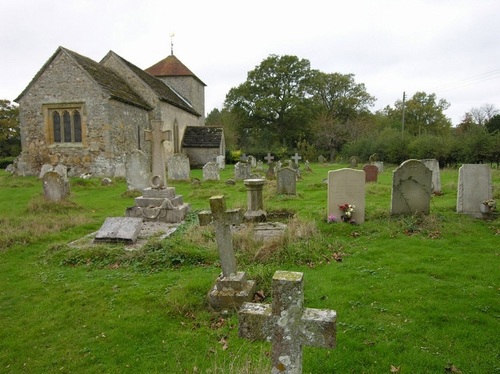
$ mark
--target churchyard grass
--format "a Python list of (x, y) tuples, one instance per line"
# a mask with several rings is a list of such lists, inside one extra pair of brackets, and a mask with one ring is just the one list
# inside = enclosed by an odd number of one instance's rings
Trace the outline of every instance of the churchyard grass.
[[(203, 182), (198, 187), (186, 182), (170, 183), (193, 209), (185, 225), (166, 241), (153, 238), (142, 250), (126, 251), (119, 245), (100, 244), (88, 249), (72, 248), (68, 243), (98, 230), (107, 216), (124, 216), (125, 208), (133, 205), (133, 196), (126, 192), (125, 180), (117, 180), (110, 186), (101, 186), (98, 179), (85, 180), (71, 179), (71, 196), (65, 203), (49, 203), (44, 200), (40, 181), (35, 177), (14, 177), (0, 171), (0, 362), (0, 372), (11, 373), (105, 373), (261, 373), (270, 371), (269, 343), (248, 341), (238, 337), (236, 313), (217, 313), (209, 311), (206, 296), (220, 271), (213, 231), (208, 227), (197, 227), (196, 211), (209, 208), (208, 199), (213, 195), (224, 194), (228, 208), (246, 208), (246, 190), (241, 181), (231, 187), (223, 182), (233, 175), (229, 164), (221, 174), (221, 182)], [(304, 172), (297, 184), (297, 196), (275, 195), (276, 182), (269, 182), (264, 191), (264, 208), (269, 212), (284, 212), (294, 216), (289, 235), (264, 249), (243, 234), (234, 235), (238, 265), (266, 296), (265, 303), (270, 302), (270, 282), (275, 270), (304, 271), (305, 307), (337, 310), (337, 348), (333, 350), (304, 347), (303, 373), (500, 373), (500, 274), (500, 219), (486, 221), (455, 213), (457, 181), (457, 169), (441, 170), (442, 195), (433, 197), (429, 216), (390, 217), (391, 167), (378, 176), (378, 182), (366, 185), (366, 216), (364, 225), (326, 222), (327, 170), (346, 166), (312, 164), (313, 173)], [(495, 200), (500, 200), (500, 171), (492, 169)], [(201, 170), (193, 170), (191, 176), (202, 179)]]

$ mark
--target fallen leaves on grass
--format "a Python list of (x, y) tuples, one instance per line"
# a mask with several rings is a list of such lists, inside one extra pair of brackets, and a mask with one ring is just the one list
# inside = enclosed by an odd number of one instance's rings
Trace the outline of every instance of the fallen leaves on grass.
[(393, 373), (399, 373), (400, 371), (400, 366), (396, 366), (392, 365), (391, 366), (390, 372)]

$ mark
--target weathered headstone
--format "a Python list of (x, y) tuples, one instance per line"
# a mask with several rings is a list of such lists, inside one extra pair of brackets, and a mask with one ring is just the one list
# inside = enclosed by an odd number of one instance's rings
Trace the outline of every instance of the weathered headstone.
[(225, 169), (225, 156), (223, 155), (218, 155), (216, 158), (216, 162), (220, 170), (221, 169)]
[(359, 162), (357, 157), (355, 156), (351, 156), (349, 159), (349, 163), (351, 168), (354, 168), (358, 166), (358, 162)]
[(238, 312), (239, 326), (239, 336), (253, 341), (258, 340), (270, 341), (272, 345), (272, 368), (271, 373), (302, 373), (302, 354), (303, 346), (307, 346), (327, 348), (334, 348), (336, 344), (336, 323), (337, 315), (334, 310), (304, 308), (303, 273), (284, 271), (276, 271), (272, 280), (272, 304), (245, 303)]
[(379, 174), (384, 172), (384, 163), (381, 161), (374, 161), (373, 163), (378, 169)]
[(480, 218), (482, 215), (480, 210), (482, 202), (489, 199), (492, 199), (493, 195), (491, 174), (490, 167), (485, 164), (463, 164), (459, 169), (457, 199), (457, 213), (463, 213)]
[(291, 168), (286, 167), (278, 170), (277, 173), (277, 194), (285, 194), (296, 195), (296, 184), (297, 174), (295, 170)]
[(326, 162), (326, 158), (322, 155), (321, 155), (319, 156), (318, 157), (318, 162), (321, 164)]
[(135, 243), (137, 239), (143, 224), (143, 219), (136, 217), (108, 217), (103, 224), (97, 233), (94, 239), (94, 242), (114, 242)]
[(234, 165), (234, 179), (236, 180), (240, 180), (249, 179), (251, 176), (251, 171), (250, 164), (246, 162), (239, 162)]
[(265, 183), (265, 179), (247, 179), (243, 181), (243, 182), (247, 190), (247, 210), (244, 215), (245, 221), (258, 222), (262, 222), (266, 221), (267, 213), (264, 209), (263, 204), (263, 188)]
[(272, 163), (269, 163), (268, 169), (266, 173), (266, 179), (271, 180), (272, 180), (276, 179), (275, 168), (274, 163), (270, 162)]
[(441, 191), (440, 169), (438, 160), (434, 159), (422, 159), (424, 160), (420, 160), (425, 166), (431, 170), (432, 174), (432, 184), (431, 189), (433, 193), (438, 194), (441, 192)]
[(189, 158), (184, 154), (179, 153), (174, 155), (170, 156), (167, 162), (168, 175), (168, 179), (173, 180), (185, 181), (190, 179), (190, 169)]
[(211, 223), (215, 226), (215, 233), (222, 270), (222, 275), (217, 279), (215, 284), (208, 296), (210, 305), (217, 310), (240, 307), (243, 303), (252, 299), (255, 291), (255, 282), (251, 280), (247, 280), (245, 272), (237, 272), (236, 258), (234, 253), (231, 229), (231, 225), (235, 225), (241, 223), (242, 219), (242, 213), (240, 209), (227, 210), (225, 200), (223, 196), (214, 196), (210, 198), (210, 211), (203, 211), (198, 214), (199, 222), (202, 227)]
[(216, 181), (220, 180), (220, 169), (216, 162), (207, 162), (203, 167), (203, 180), (216, 180)]
[(247, 162), (250, 164), (251, 168), (255, 168), (256, 166), (257, 159), (254, 156), (250, 155), (248, 156), (247, 157)]
[(312, 170), (310, 166), (310, 163), (307, 159), (305, 162), (304, 169), (309, 172), (313, 171)]
[(262, 160), (258, 160), (256, 166), (256, 170), (258, 171), (262, 171), (263, 169), (263, 162)]
[(54, 171), (54, 167), (50, 164), (43, 164), (40, 171), (39, 175), (39, 179), (43, 179), (43, 178), (46, 173), (50, 171)]
[(365, 172), (362, 170), (356, 170), (348, 168), (344, 168), (338, 170), (328, 171), (328, 209), (327, 216), (334, 216), (340, 218), (343, 213), (339, 206), (347, 204), (350, 205), (354, 205), (355, 208), (349, 220), (358, 223), (363, 223), (365, 218)]
[(135, 190), (139, 191), (150, 186), (151, 177), (149, 157), (142, 151), (136, 149), (129, 153), (126, 157), (125, 165), (126, 169), (126, 176), (127, 186), (128, 190)]
[(378, 178), (378, 169), (375, 165), (371, 164), (367, 164), (363, 166), (363, 170), (365, 173), (365, 182), (377, 182)]
[(49, 171), (44, 174), (43, 179), (43, 186), (44, 194), (45, 198), (51, 201), (60, 201), (66, 198), (69, 194), (69, 181), (62, 176), (58, 173), (54, 171)]
[(145, 130), (145, 139), (151, 142), (152, 176), (159, 176), (163, 182), (163, 186), (167, 186), (167, 183), (165, 170), (164, 147), (163, 145), (164, 141), (171, 141), (171, 131), (163, 130), (163, 121), (159, 120), (151, 120), (151, 130)]
[(411, 159), (402, 163), (398, 168), (393, 171), (392, 191), (391, 200), (391, 214), (395, 215), (402, 214), (407, 214), (409, 215), (419, 213), (428, 214), (430, 210), (432, 172), (421, 162), (417, 160)]

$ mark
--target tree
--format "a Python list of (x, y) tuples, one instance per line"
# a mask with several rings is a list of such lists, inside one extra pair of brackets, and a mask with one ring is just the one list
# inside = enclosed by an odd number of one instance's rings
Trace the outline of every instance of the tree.
[(472, 108), (469, 113), (466, 113), (466, 116), (469, 115), (473, 123), (481, 126), (485, 126), (487, 122), (491, 120), (494, 116), (500, 114), (499, 110), (496, 109), (494, 105), (490, 104), (485, 104), (478, 108)]
[(308, 122), (311, 110), (307, 93), (311, 76), (310, 64), (308, 60), (300, 59), (295, 56), (286, 55), (282, 56), (271, 55), (253, 70), (248, 73), (247, 80), (236, 88), (232, 88), (226, 96), (224, 107), (235, 115), (240, 121), (245, 123), (244, 127), (239, 129), (241, 143), (252, 143), (269, 148), (283, 142), (290, 147), (301, 135), (308, 136)]
[(19, 121), (19, 110), (18, 106), (11, 104), (11, 102), (7, 100), (0, 100), (0, 157), (16, 156), (21, 152), (21, 147)]
[[(450, 104), (446, 100), (442, 99), (437, 100), (436, 94), (427, 94), (424, 92), (417, 92), (404, 104), (405, 118), (404, 128), (409, 134), (416, 135), (420, 135), (423, 133), (431, 135), (443, 135), (448, 134), (451, 128), (451, 121), (445, 116), (444, 111), (449, 108)], [(401, 99), (395, 102), (395, 108), (388, 111), (388, 115), (394, 119), (402, 119), (403, 109), (403, 103)]]
[(494, 116), (486, 122), (486, 125), (485, 125), (489, 133), (493, 133), (497, 132), (500, 133), (500, 114), (497, 114)]

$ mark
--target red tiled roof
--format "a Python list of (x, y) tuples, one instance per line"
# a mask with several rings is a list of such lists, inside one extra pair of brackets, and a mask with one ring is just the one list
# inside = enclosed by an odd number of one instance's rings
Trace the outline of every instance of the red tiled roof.
[(205, 85), (202, 81), (183, 64), (178, 58), (173, 55), (170, 55), (165, 58), (157, 63), (144, 70), (150, 74), (157, 77), (172, 76), (190, 76), (196, 78), (201, 84)]

